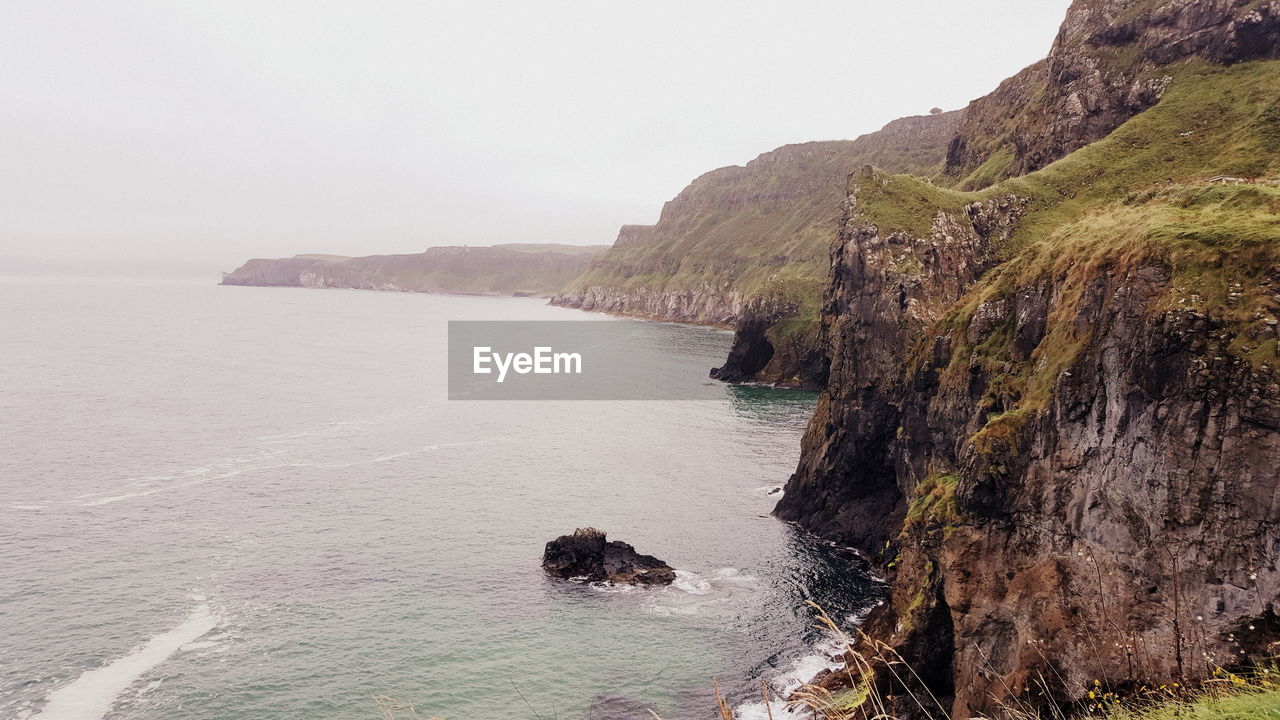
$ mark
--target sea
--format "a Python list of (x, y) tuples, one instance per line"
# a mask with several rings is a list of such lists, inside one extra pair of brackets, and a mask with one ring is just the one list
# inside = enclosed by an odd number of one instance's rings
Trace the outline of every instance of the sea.
[[(851, 553), (807, 535), (771, 516), (817, 398), (811, 392), (717, 385), (708, 400), (465, 401), (447, 399), (446, 350), (448, 320), (594, 320), (600, 316), (549, 306), (542, 299), (223, 286), (210, 277), (108, 277), (43, 275), (0, 279), (0, 718), (49, 720), (446, 718), (453, 720), (717, 717), (713, 687), (739, 707), (738, 718), (765, 718), (762, 682), (777, 718), (788, 716), (778, 696), (830, 665), (840, 641), (815, 625), (813, 601), (848, 629), (876, 602), (880, 586)], [(546, 541), (589, 525), (675, 566), (679, 579), (670, 587), (642, 589), (551, 579), (539, 567)], [(721, 362), (732, 338), (726, 331), (674, 324), (632, 321), (665, 348), (662, 373), (688, 381)]]

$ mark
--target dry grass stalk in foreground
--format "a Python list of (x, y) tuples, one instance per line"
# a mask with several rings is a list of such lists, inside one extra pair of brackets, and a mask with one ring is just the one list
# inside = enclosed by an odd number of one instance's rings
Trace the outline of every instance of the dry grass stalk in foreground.
[(843, 671), (846, 675), (851, 689), (847, 692), (836, 694), (820, 684), (806, 683), (793, 693), (787, 704), (792, 707), (804, 707), (823, 720), (851, 720), (856, 717), (879, 718), (897, 718), (896, 698), (883, 696), (874, 680), (877, 668), (890, 674), (903, 688), (910, 687), (904, 680), (904, 674), (914, 678), (919, 686), (926, 688), (927, 698), (922, 698), (907, 690), (908, 696), (919, 715), (927, 720), (950, 720), (942, 704), (894, 649), (861, 633), (858, 638), (871, 654), (856, 649), (852, 640), (830, 617), (822, 607), (815, 603), (807, 601), (816, 613), (817, 627), (827, 630), (838, 638), (846, 661)]
[[(1249, 673), (1232, 673), (1218, 667), (1213, 679), (1194, 689), (1174, 681), (1154, 687), (1143, 686), (1124, 696), (1095, 682), (1087, 703), (1063, 705), (1053, 701), (1046, 707), (1034, 707), (1022, 702), (1001, 707), (1004, 720), (1069, 720), (1073, 718), (1104, 718), (1108, 720), (1280, 720), (1280, 672), (1274, 666)], [(787, 705), (808, 709), (817, 720), (892, 720), (900, 715), (894, 696), (883, 697), (874, 680), (876, 671), (887, 673), (902, 687), (911, 687), (902, 681), (911, 678), (916, 686), (926, 688), (926, 696), (920, 697), (908, 691), (911, 715), (929, 720), (952, 720), (941, 702), (926, 687), (915, 671), (894, 649), (859, 632), (858, 639), (862, 649), (855, 649), (852, 641), (817, 604), (810, 602), (816, 613), (817, 625), (839, 637), (846, 661), (844, 668), (851, 690), (834, 693), (822, 684), (807, 683), (792, 694)], [(1042, 677), (1038, 680), (1047, 698), (1052, 698), (1049, 679)]]
[(722, 720), (734, 720), (734, 713), (732, 709), (719, 691), (717, 682), (713, 677), (713, 688), (718, 712)]

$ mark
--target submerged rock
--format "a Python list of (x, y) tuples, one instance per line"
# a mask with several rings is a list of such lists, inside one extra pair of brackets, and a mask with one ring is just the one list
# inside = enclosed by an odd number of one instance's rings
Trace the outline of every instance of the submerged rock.
[(605, 581), (620, 584), (649, 585), (667, 585), (675, 580), (675, 570), (654, 556), (638, 554), (632, 545), (619, 541), (607, 541), (605, 532), (593, 528), (579, 528), (571, 535), (561, 536), (547, 543), (541, 565), (551, 575), (562, 578), (579, 578), (592, 582)]

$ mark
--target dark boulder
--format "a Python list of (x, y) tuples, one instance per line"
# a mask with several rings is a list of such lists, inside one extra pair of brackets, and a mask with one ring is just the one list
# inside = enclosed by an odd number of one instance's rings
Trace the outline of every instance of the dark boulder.
[(619, 541), (607, 541), (605, 532), (592, 528), (579, 528), (571, 535), (564, 535), (547, 543), (542, 562), (544, 570), (556, 577), (581, 579), (591, 582), (605, 581), (620, 584), (649, 585), (667, 585), (675, 580), (675, 570), (655, 557), (637, 553), (633, 546)]

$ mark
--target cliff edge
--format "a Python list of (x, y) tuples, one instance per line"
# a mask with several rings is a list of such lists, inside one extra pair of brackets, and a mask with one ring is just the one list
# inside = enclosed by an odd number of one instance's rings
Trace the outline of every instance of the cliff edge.
[[(1133, 82), (1103, 83), (1094, 108), (1126, 108), (1097, 114), (1065, 134), (1054, 128), (1080, 86), (1027, 71), (970, 107), (965, 124), (1011, 98), (1035, 97), (1046, 118), (1012, 153), (1034, 171), (973, 190), (952, 189), (867, 168), (851, 176), (822, 303), (821, 336), (830, 375), (776, 514), (820, 535), (857, 547), (885, 567), (893, 593), (865, 624), (869, 641), (916, 670), (899, 674), (883, 663), (859, 679), (897, 697), (905, 715), (1000, 716), (1021, 709), (1082, 702), (1098, 685), (1118, 689), (1205, 679), (1215, 671), (1273, 658), (1280, 649), (1280, 367), (1277, 357), (1280, 281), (1280, 69), (1278, 45), (1254, 40), (1274, 37), (1280, 26), (1277, 2), (1077, 2), (1054, 49), (1063, 68), (1119, 55), (1135, 59), (1137, 88), (1158, 88), (1155, 96), (1129, 106)], [(1019, 122), (1030, 122), (1026, 103), (1002, 109)], [(980, 134), (962, 124), (958, 137), (971, 149)], [(1082, 53), (1070, 63), (1060, 57), (1063, 47)]]

